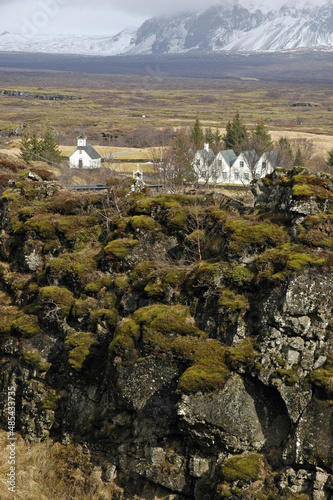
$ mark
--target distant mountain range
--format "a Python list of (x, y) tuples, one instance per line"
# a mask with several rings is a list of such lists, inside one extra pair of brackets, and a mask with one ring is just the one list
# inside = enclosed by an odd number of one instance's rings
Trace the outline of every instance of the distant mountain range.
[(241, 51), (246, 52), (291, 50), (303, 48), (322, 48), (333, 52), (333, 3), (331, 1), (320, 7), (304, 7), (300, 8), (284, 6), (278, 10), (266, 12), (259, 10), (249, 10), (236, 3), (229, 6), (218, 4), (202, 12), (192, 13), (185, 13), (172, 17), (153, 18), (146, 21), (137, 29), (127, 29), (114, 36), (65, 36), (38, 35), (26, 36), (5, 32), (0, 37), (0, 51), (53, 53), (62, 54), (100, 55), (171, 54), (189, 52)]

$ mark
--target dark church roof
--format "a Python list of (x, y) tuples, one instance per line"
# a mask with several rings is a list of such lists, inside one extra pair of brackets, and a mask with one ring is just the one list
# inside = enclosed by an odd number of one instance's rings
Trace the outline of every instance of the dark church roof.
[(100, 159), (101, 157), (101, 155), (95, 150), (93, 146), (89, 145), (85, 145), (87, 146), (78, 146), (78, 148), (77, 149), (85, 151), (91, 159)]

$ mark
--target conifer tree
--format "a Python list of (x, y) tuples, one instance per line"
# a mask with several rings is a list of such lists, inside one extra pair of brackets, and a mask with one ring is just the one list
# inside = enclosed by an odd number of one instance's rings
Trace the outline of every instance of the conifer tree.
[(233, 149), (236, 154), (240, 153), (242, 149), (242, 145), (248, 141), (248, 133), (246, 127), (243, 123), (238, 112), (237, 112), (232, 122), (228, 121), (226, 128), (226, 133), (223, 138), (225, 145), (226, 149)]
[(198, 117), (196, 119), (191, 135), (191, 140), (196, 150), (201, 149), (202, 149), (204, 140), (204, 134)]
[(42, 148), (41, 141), (35, 131), (31, 135), (25, 134), (21, 140), (19, 148), (21, 152), (20, 156), (23, 160), (27, 162), (36, 160), (40, 159), (41, 151), (42, 153)]
[(205, 131), (205, 138), (204, 136), (205, 143), (208, 143), (211, 148), (212, 148), (214, 141), (214, 135), (212, 130), (211, 127), (207, 127)]
[(43, 158), (45, 160), (52, 163), (59, 163), (62, 161), (62, 157), (61, 153), (59, 149), (58, 141), (56, 139), (54, 131), (51, 127), (47, 127), (47, 128), (42, 138), (41, 143), (41, 155)]
[(20, 142), (20, 156), (25, 162), (43, 160), (52, 163), (61, 163), (62, 158), (56, 138), (53, 129), (48, 126), (44, 134), (41, 138), (34, 132), (30, 135), (25, 135)]
[(297, 150), (294, 161), (294, 166), (298, 166), (303, 167), (305, 166), (305, 161), (301, 151), (300, 147), (298, 147)]
[(258, 149), (262, 149), (262, 152), (269, 151), (273, 149), (273, 143), (272, 138), (269, 132), (267, 127), (265, 125), (264, 120), (259, 120), (257, 123), (255, 128), (252, 134), (252, 138), (254, 139), (254, 143), (258, 143)]

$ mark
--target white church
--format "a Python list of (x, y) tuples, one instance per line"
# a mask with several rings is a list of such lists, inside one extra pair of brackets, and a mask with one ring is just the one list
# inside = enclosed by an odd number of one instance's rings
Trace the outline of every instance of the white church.
[(93, 169), (101, 167), (101, 155), (95, 150), (93, 146), (86, 144), (87, 138), (83, 131), (77, 138), (77, 148), (75, 152), (69, 157), (69, 164), (70, 168), (87, 169)]

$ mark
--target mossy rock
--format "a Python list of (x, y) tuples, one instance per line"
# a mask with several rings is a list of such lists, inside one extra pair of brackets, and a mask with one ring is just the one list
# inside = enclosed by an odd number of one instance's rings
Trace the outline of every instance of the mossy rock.
[(54, 389), (50, 389), (48, 393), (47, 398), (41, 401), (41, 408), (45, 410), (51, 410), (55, 411), (56, 410), (58, 405), (58, 401), (57, 397), (56, 392)]
[(58, 278), (83, 286), (89, 278), (87, 277), (97, 270), (97, 261), (98, 253), (95, 251), (87, 248), (86, 251), (64, 254), (59, 257), (51, 259), (47, 269), (48, 273), (52, 274)]
[(151, 217), (146, 215), (136, 215), (138, 216), (133, 216), (130, 220), (131, 225), (134, 230), (147, 231), (157, 231), (161, 229), (161, 225), (157, 222)]
[(224, 277), (229, 284), (233, 287), (243, 287), (250, 284), (254, 278), (255, 274), (253, 270), (248, 267), (248, 266), (240, 264), (230, 264), (226, 269), (224, 273)]
[(114, 338), (109, 347), (109, 356), (120, 356), (123, 362), (137, 362), (140, 357), (150, 355), (160, 356), (166, 354), (179, 360), (181, 364), (189, 366), (179, 378), (178, 389), (184, 393), (211, 392), (222, 388), (227, 380), (229, 371), (225, 363), (225, 347), (218, 340), (206, 339), (206, 333), (197, 329), (187, 307), (179, 305), (175, 306), (168, 306), (160, 304), (156, 304), (139, 309), (129, 318), (124, 319), (116, 329)]
[(51, 313), (51, 315), (62, 319), (68, 316), (73, 305), (75, 300), (73, 295), (68, 289), (64, 287), (52, 286), (48, 286), (40, 288), (40, 301), (42, 309), (41, 312), (42, 316), (45, 316), (45, 312)]
[(68, 362), (71, 367), (76, 371), (81, 371), (86, 360), (94, 354), (94, 347), (99, 343), (96, 337), (93, 333), (87, 332), (76, 332), (66, 337), (65, 344), (66, 348), (69, 349)]
[(31, 350), (27, 350), (23, 351), (23, 357), (25, 362), (29, 365), (33, 367), (38, 368), (41, 372), (45, 372), (46, 371), (50, 368), (51, 364), (46, 362), (41, 361), (40, 357), (40, 353), (37, 349), (33, 349)]
[(256, 364), (256, 360), (259, 354), (256, 350), (254, 340), (251, 338), (247, 338), (242, 341), (234, 346), (229, 348), (226, 353), (225, 359), (228, 366), (231, 370), (239, 371), (240, 369), (251, 370)]
[(103, 289), (101, 288), (106, 288), (110, 287), (113, 282), (112, 278), (107, 276), (103, 276), (98, 279), (95, 280), (97, 281), (90, 282), (85, 286), (84, 290), (87, 294), (91, 294), (94, 295), (98, 293)]
[(255, 262), (257, 270), (257, 279), (266, 279), (274, 282), (278, 281), (282, 282), (293, 273), (302, 274), (304, 270), (310, 267), (321, 267), (325, 265), (326, 260), (310, 253), (306, 248), (301, 245), (291, 244), (286, 244), (272, 249), (268, 249), (257, 258)]
[(236, 311), (245, 310), (249, 308), (249, 304), (248, 300), (244, 295), (238, 294), (232, 290), (225, 288), (221, 288), (220, 291), (218, 301), (218, 306), (226, 310)]
[(292, 386), (298, 383), (299, 379), (298, 375), (298, 371), (300, 367), (296, 365), (289, 369), (287, 369), (281, 368), (277, 369), (277, 373), (280, 378), (282, 378), (286, 385), (291, 386)]
[(71, 311), (71, 315), (75, 318), (81, 318), (85, 316), (87, 316), (94, 310), (98, 308), (98, 302), (95, 298), (89, 297), (85, 299), (77, 299), (74, 303)]
[(139, 242), (137, 239), (124, 238), (122, 239), (117, 239), (112, 241), (108, 243), (104, 249), (105, 255), (112, 258), (116, 258), (120, 260), (125, 259), (130, 252)]
[(14, 335), (18, 335), (25, 338), (29, 338), (33, 337), (41, 332), (38, 322), (38, 316), (23, 314), (11, 323), (11, 330)]
[(114, 277), (113, 285), (116, 293), (120, 294), (124, 294), (128, 288), (129, 286), (130, 279), (128, 275), (124, 274), (117, 274), (115, 278)]
[(91, 310), (90, 316), (91, 320), (96, 322), (97, 323), (104, 322), (110, 327), (114, 327), (117, 325), (118, 321), (118, 313), (117, 309), (113, 308), (114, 309), (108, 309), (103, 308), (92, 311)]
[(223, 227), (223, 232), (228, 240), (229, 249), (238, 253), (242, 252), (250, 247), (259, 248), (265, 246), (274, 246), (288, 242), (289, 238), (285, 228), (274, 224), (262, 223), (258, 223), (241, 219), (227, 220)]
[(259, 454), (255, 453), (250, 453), (232, 457), (223, 463), (221, 469), (221, 473), (224, 480), (228, 483), (232, 483), (236, 481), (252, 482), (257, 480), (259, 475), (260, 469), (260, 463), (263, 462), (263, 456)]
[(131, 359), (134, 350), (137, 342), (140, 336), (140, 327), (133, 319), (129, 318), (125, 318), (120, 324), (117, 328), (115, 332), (114, 338), (109, 346), (109, 352), (108, 350), (110, 356), (116, 354), (124, 355), (126, 359)]
[(311, 383), (320, 388), (325, 393), (327, 398), (333, 399), (333, 362), (329, 361), (325, 367), (319, 368), (310, 372), (308, 379)]

